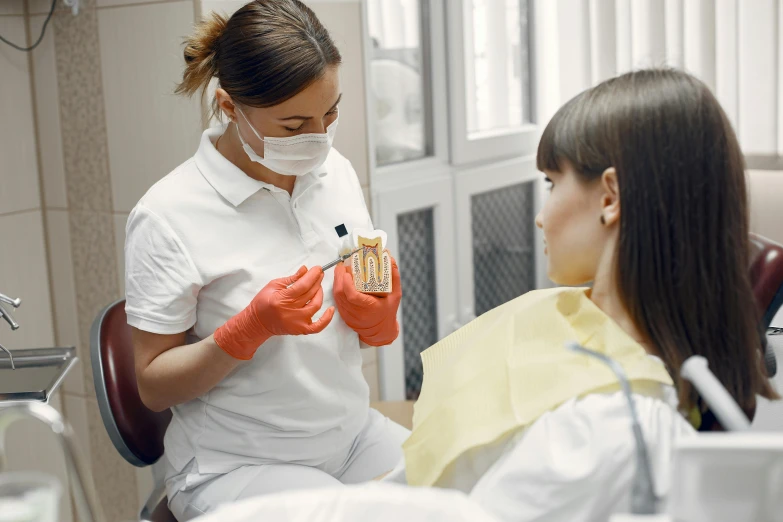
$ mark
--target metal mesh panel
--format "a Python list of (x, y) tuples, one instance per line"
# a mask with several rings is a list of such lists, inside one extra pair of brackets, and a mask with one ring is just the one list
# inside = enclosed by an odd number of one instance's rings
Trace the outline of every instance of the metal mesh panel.
[(433, 209), (427, 209), (398, 216), (399, 262), (403, 289), (402, 308), (406, 392), (407, 398), (413, 400), (418, 398), (422, 383), (423, 374), (420, 353), (438, 341), (434, 238)]
[(473, 196), (471, 205), (474, 273), (475, 314), (478, 316), (535, 288), (536, 276), (535, 272), (534, 183), (529, 182)]

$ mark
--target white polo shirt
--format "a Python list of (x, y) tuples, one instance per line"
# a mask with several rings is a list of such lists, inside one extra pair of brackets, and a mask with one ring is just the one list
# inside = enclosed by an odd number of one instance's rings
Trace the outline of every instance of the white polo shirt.
[[(340, 240), (334, 227), (343, 224), (348, 229), (373, 227), (358, 179), (349, 161), (333, 149), (323, 167), (297, 180), (291, 197), (285, 190), (250, 178), (217, 151), (213, 144), (225, 129), (219, 127), (204, 131), (197, 154), (154, 185), (131, 212), (126, 229), (126, 310), (130, 326), (160, 335), (187, 332), (191, 341), (206, 338), (235, 314), (241, 311), (270, 280), (293, 274), (301, 266), (321, 265), (337, 257)], [(208, 394), (173, 408), (173, 418), (165, 437), (165, 452), (172, 465), (180, 471), (195, 457), (199, 473), (226, 473), (243, 465), (282, 462), (316, 466), (351, 444), (367, 420), (370, 393), (361, 371), (362, 362), (358, 337), (336, 313), (330, 325), (320, 334), (305, 336), (276, 336), (264, 343), (251, 360), (241, 364)], [(323, 279), (324, 304), (317, 317), (334, 304), (331, 275)]]

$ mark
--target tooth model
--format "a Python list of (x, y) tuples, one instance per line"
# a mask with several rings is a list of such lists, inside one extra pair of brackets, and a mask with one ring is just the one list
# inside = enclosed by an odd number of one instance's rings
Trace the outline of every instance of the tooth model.
[(353, 231), (353, 244), (360, 250), (352, 255), (350, 261), (355, 287), (360, 292), (375, 295), (384, 295), (392, 292), (392, 265), (390, 256), (384, 248), (386, 243), (387, 235), (383, 230), (362, 230), (358, 229)]

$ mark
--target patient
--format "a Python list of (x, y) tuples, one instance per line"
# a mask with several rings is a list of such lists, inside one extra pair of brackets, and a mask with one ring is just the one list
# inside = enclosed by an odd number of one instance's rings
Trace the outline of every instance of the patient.
[[(695, 434), (706, 408), (690, 385), (678, 376), (682, 362), (694, 353), (707, 357), (711, 368), (744, 410), (754, 410), (757, 395), (778, 398), (765, 375), (759, 353), (758, 317), (749, 279), (749, 222), (743, 158), (729, 121), (709, 89), (693, 76), (674, 70), (643, 70), (616, 77), (578, 95), (559, 110), (542, 133), (536, 164), (546, 176), (550, 194), (535, 222), (545, 235), (549, 277), (563, 288), (531, 292), (480, 317), (423, 353), (424, 383), (414, 417), (414, 430), (404, 447), (406, 460), (386, 479), (461, 490), (503, 521), (606, 520), (612, 513), (628, 511), (635, 464), (629, 409), (613, 374), (602, 363), (563, 348), (572, 340), (621, 362), (632, 382), (635, 402), (649, 448), (658, 496), (667, 495), (673, 446), (678, 438)], [(591, 289), (573, 287), (593, 282)]]

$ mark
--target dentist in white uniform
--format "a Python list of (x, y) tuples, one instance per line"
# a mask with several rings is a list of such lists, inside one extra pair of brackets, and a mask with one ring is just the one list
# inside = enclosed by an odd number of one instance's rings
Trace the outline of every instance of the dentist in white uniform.
[(338, 124), (340, 54), (326, 31), (309, 8), (297, 0), (255, 0), (227, 20), (217, 15), (199, 24), (185, 47), (186, 71), (177, 92), (190, 95), (205, 88), (214, 76), (219, 82), (214, 106), (230, 123), (204, 132), (197, 153), (151, 188), (130, 214), (126, 232), (126, 313), (132, 329), (139, 391), (144, 404), (157, 411), (171, 408), (174, 416), (165, 436), (166, 486), (170, 509), (179, 520), (189, 520), (230, 501), (297, 488), (317, 488), (368, 481), (393, 469), (408, 431), (369, 408), (369, 392), (361, 370), (360, 345), (388, 346), (400, 332), (395, 316), (401, 297), (399, 273), (394, 267), (394, 293), (386, 298), (361, 295), (349, 284), (339, 284), (333, 293), (333, 281), (348, 276), (343, 267), (326, 277), (319, 267), (337, 256), (341, 232), (372, 226), (357, 176), (348, 160), (331, 147)]

